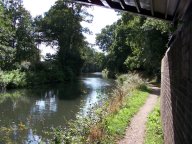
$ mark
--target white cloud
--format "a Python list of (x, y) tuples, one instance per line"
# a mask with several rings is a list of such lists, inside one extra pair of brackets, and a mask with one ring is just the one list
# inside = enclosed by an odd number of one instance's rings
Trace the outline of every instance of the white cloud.
[[(93, 6), (93, 8), (91, 8), (87, 11), (94, 16), (93, 21), (92, 23), (88, 23), (82, 22), (82, 26), (87, 27), (93, 32), (93, 35), (91, 35), (85, 34), (86, 37), (88, 42), (92, 44), (95, 44), (95, 40), (96, 34), (101, 32), (101, 29), (108, 25), (110, 25), (116, 21), (120, 18), (114, 10), (110, 9), (97, 6)], [(96, 47), (94, 48), (98, 50), (98, 47)]]
[(29, 11), (30, 11), (31, 15), (34, 17), (38, 15), (42, 15), (43, 13), (48, 11), (52, 5), (55, 5), (53, 4), (57, 1), (55, 0), (23, 0), (24, 7)]

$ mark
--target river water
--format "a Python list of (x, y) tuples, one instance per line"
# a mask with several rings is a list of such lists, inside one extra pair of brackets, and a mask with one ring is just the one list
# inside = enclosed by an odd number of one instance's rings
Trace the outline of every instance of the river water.
[(110, 89), (113, 87), (114, 81), (105, 79), (102, 78), (101, 73), (93, 73), (89, 74), (83, 74), (76, 82), (72, 83), (52, 85), (42, 86), (37, 88), (29, 89), (12, 90), (0, 95), (0, 144), (7, 143), (28, 143), (35, 144), (39, 142), (42, 137), (46, 137), (45, 131), (50, 131), (51, 127), (65, 126), (68, 121), (76, 118), (76, 113), (81, 113), (86, 114), (89, 108), (101, 98), (98, 97), (108, 97)]

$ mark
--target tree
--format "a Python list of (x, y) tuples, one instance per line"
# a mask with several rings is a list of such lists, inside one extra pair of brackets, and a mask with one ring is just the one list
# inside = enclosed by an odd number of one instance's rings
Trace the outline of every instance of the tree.
[(110, 46), (112, 45), (115, 35), (115, 31), (116, 23), (113, 24), (109, 26), (110, 25), (108, 25), (100, 31), (102, 32), (98, 34), (96, 36), (96, 43), (102, 51), (109, 52), (110, 50)]
[(11, 42), (13, 38), (14, 34), (14, 31), (11, 30), (11, 21), (8, 16), (7, 16), (5, 12), (5, 8), (2, 2), (0, 2), (0, 70), (5, 70), (10, 69), (11, 66), (13, 62), (15, 54), (15, 50), (11, 47)]
[(131, 53), (131, 49), (129, 43), (126, 43), (126, 39), (128, 34), (128, 32), (125, 26), (120, 19), (119, 21), (111, 25), (112, 26), (107, 26), (103, 29), (102, 29), (101, 33), (97, 35), (96, 40), (96, 42), (100, 49), (107, 52), (107, 63), (106, 68), (110, 71), (114, 72), (115, 73), (121, 73), (126, 72), (126, 67), (124, 63), (124, 62), (129, 54)]
[(84, 62), (83, 66), (81, 70), (83, 71), (81, 72), (101, 72), (104, 68), (104, 67), (106, 64), (106, 58), (104, 54), (105, 53), (97, 52), (92, 48), (88, 45), (87, 46), (81, 49), (81, 54), (82, 58), (84, 61)]
[(166, 50), (166, 43), (167, 43), (171, 27), (168, 23), (158, 20), (147, 18), (140, 16), (134, 16), (130, 14), (126, 13), (121, 13), (121, 18), (118, 22), (106, 27), (102, 30), (100, 34), (98, 34), (96, 40), (97, 40), (97, 44), (100, 48), (108, 53), (107, 58), (107, 69), (111, 71), (116, 73), (121, 72), (137, 70), (140, 71), (145, 71), (149, 74), (156, 75), (160, 76), (160, 65), (162, 57)]
[(33, 22), (30, 13), (26, 10), (24, 8), (21, 0), (3, 0), (5, 1), (1, 3), (1, 15), (0, 19), (1, 23), (1, 28), (0, 39), (2, 47), (1, 48), (2, 60), (1, 65), (2, 69), (15, 69), (15, 65), (17, 67), (24, 61), (32, 63), (39, 61), (39, 51), (36, 46), (35, 43), (33, 33), (34, 33), (32, 25)]
[(23, 61), (28, 61), (33, 63), (37, 61), (39, 61), (39, 51), (36, 46), (34, 37), (33, 32), (34, 34), (34, 29), (32, 25), (33, 22), (31, 17), (30, 13), (23, 8), (23, 6), (19, 6), (18, 11), (18, 15), (16, 33), (16, 61), (20, 63)]
[(83, 15), (86, 14), (82, 5), (76, 4), (71, 2), (67, 2), (63, 0), (58, 0), (45, 15), (45, 17), (41, 18), (37, 18), (36, 24), (39, 26), (38, 31), (40, 35), (40, 39), (48, 45), (57, 47), (56, 59), (58, 62), (60, 66), (63, 71), (67, 72), (67, 71), (76, 75), (79, 74), (81, 68), (83, 64), (83, 61), (80, 56), (80, 50), (83, 46), (84, 48), (85, 40), (85, 39), (83, 35), (83, 29), (80, 23), (83, 19)]

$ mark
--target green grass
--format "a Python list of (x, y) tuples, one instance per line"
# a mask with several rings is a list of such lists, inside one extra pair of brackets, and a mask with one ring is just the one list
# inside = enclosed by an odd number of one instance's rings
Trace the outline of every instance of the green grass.
[(85, 117), (80, 114), (78, 115), (76, 120), (70, 122), (68, 128), (57, 133), (54, 132), (50, 135), (54, 135), (55, 139), (60, 141), (60, 143), (65, 143), (66, 141), (71, 144), (75, 143), (82, 144), (88, 143), (93, 144), (112, 144), (116, 142), (125, 132), (125, 130), (129, 124), (132, 117), (138, 112), (140, 108), (145, 102), (149, 94), (149, 90), (144, 80), (137, 74), (129, 74), (121, 76), (119, 79), (118, 86), (113, 90), (110, 99), (100, 99), (101, 103), (94, 105), (94, 107), (90, 109), (89, 114)]
[(154, 109), (150, 114), (148, 117), (147, 126), (146, 134), (145, 139), (145, 144), (163, 144), (163, 134), (161, 122), (160, 115), (160, 107), (159, 102), (156, 107)]
[(126, 103), (124, 107), (120, 109), (117, 113), (106, 118), (106, 129), (108, 133), (108, 135), (113, 136), (122, 136), (125, 132), (127, 126), (128, 126), (131, 119), (138, 111), (143, 104), (144, 104), (149, 93), (146, 91), (144, 91), (136, 89), (128, 97), (125, 102)]

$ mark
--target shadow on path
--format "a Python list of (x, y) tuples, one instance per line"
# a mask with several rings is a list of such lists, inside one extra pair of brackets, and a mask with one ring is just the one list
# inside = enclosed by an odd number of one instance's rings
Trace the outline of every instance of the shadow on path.
[(150, 88), (153, 90), (149, 93), (157, 96), (160, 96), (160, 88), (154, 86), (150, 86)]

